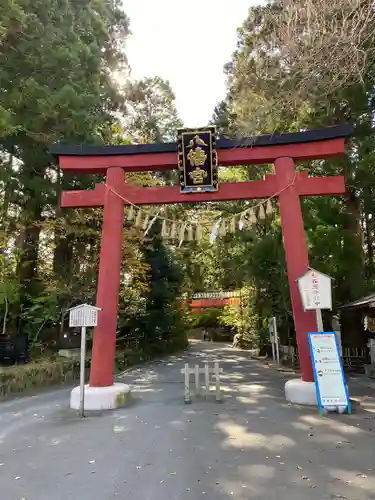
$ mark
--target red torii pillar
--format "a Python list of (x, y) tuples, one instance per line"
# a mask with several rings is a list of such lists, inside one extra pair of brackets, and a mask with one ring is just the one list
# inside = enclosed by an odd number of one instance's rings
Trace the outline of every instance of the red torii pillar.
[[(113, 375), (116, 343), (116, 335), (118, 319), (118, 301), (120, 285), (123, 231), (124, 201), (108, 188), (104, 198), (104, 208), (99, 269), (97, 296), (97, 304), (102, 310), (98, 316), (98, 326), (95, 331), (92, 353), (92, 367), (90, 373), (90, 385), (94, 387), (104, 387), (113, 385), (114, 379)], [(116, 189), (124, 183), (125, 178), (124, 171), (120, 166), (107, 169), (106, 180), (107, 187)]]
[[(236, 142), (225, 141), (222, 150), (218, 140), (218, 155), (219, 165), (230, 165), (274, 163), (276, 172), (259, 181), (221, 184), (217, 192), (207, 193), (181, 194), (178, 186), (142, 188), (125, 183), (125, 172), (173, 169), (177, 167), (177, 156), (174, 145), (150, 145), (107, 147), (91, 150), (56, 146), (50, 151), (59, 157), (60, 166), (63, 170), (76, 173), (106, 173), (106, 185), (98, 183), (93, 191), (69, 191), (62, 194), (61, 207), (104, 207), (104, 213), (96, 306), (102, 308), (94, 334), (90, 381), (90, 386), (94, 391), (95, 397), (91, 405), (93, 409), (113, 408), (116, 404), (112, 391), (112, 398), (95, 399), (99, 388), (108, 389), (113, 388), (117, 321), (124, 206), (127, 199), (136, 205), (179, 203), (197, 203), (207, 201), (217, 201), (263, 199), (277, 195), (279, 199), (280, 213), (287, 269), (300, 362), (302, 382), (314, 382), (308, 343), (308, 332), (317, 330), (316, 317), (313, 311), (304, 311), (296, 280), (308, 269), (308, 257), (300, 201), (301, 196), (343, 195), (346, 191), (343, 176), (309, 178), (306, 172), (296, 173), (295, 161), (327, 158), (345, 154), (345, 137), (352, 131), (347, 127), (333, 127), (324, 131), (312, 131), (274, 136), (265, 136), (265, 146), (236, 147)], [(312, 402), (312, 389), (306, 397), (296, 397), (296, 402)]]

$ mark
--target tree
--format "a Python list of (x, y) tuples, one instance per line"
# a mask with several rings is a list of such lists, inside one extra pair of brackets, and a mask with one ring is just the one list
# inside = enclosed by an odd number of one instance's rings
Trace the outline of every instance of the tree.
[(158, 143), (174, 141), (176, 134), (176, 129), (182, 126), (175, 104), (175, 97), (168, 81), (164, 80), (159, 77), (153, 77), (127, 83), (126, 94), (128, 110), (127, 127), (131, 135), (137, 142), (144, 143)]
[[(54, 217), (53, 211), (60, 188), (72, 185), (74, 179), (63, 179), (47, 152), (48, 145), (55, 141), (99, 141), (114, 121), (113, 112), (123, 108), (123, 97), (112, 76), (114, 72), (127, 64), (123, 50), (128, 31), (128, 20), (117, 0), (82, 0), (78, 2), (52, 0), (31, 2), (14, 0), (11, 4), (14, 12), (2, 27), (2, 42), (0, 48), (0, 80), (2, 84), (2, 101), (0, 105), (0, 122), (6, 120), (8, 133), (1, 138), (1, 148), (17, 159), (19, 167), (16, 186), (7, 202), (17, 207), (19, 235), (17, 241), (21, 251), (18, 273), (22, 290), (21, 302), (26, 305), (31, 297), (41, 291), (38, 285), (38, 252), (41, 228), (44, 221)], [(2, 187), (9, 196), (9, 184)], [(50, 189), (53, 183), (57, 189)]]
[[(147, 292), (143, 294), (145, 301), (145, 308), (141, 317), (137, 316), (135, 328), (144, 336), (145, 345), (163, 342), (169, 337), (177, 336), (178, 341), (184, 342), (184, 333), (181, 321), (182, 310), (177, 301), (181, 293), (182, 274), (175, 257), (165, 244), (161, 235), (161, 222), (158, 218), (150, 229), (141, 247), (146, 268), (148, 287)], [(137, 81), (129, 82), (126, 89), (127, 108), (128, 114), (125, 121), (125, 128), (130, 136), (137, 142), (144, 143), (160, 143), (174, 140), (177, 128), (182, 126), (174, 101), (175, 97), (168, 81), (158, 77), (152, 77)], [(164, 172), (159, 174), (153, 174), (146, 179), (142, 174), (131, 180), (144, 185), (174, 183), (176, 178), (173, 172)], [(168, 212), (163, 210), (163, 214), (172, 214), (173, 207)]]
[(158, 219), (151, 228), (147, 238), (142, 246), (144, 259), (149, 267), (147, 279), (149, 288), (146, 294), (146, 300), (145, 313), (142, 328), (144, 336), (145, 345), (160, 343), (160, 340), (167, 341), (177, 337), (181, 346), (184, 344), (185, 339), (181, 321), (182, 313), (180, 298), (183, 277), (180, 268), (176, 263), (171, 252), (167, 250), (160, 235), (161, 231), (161, 224)]
[[(174, 142), (177, 129), (182, 126), (175, 103), (175, 96), (172, 90), (169, 82), (159, 77), (148, 77), (140, 80), (133, 81), (128, 83), (126, 88), (127, 110), (127, 116), (125, 120), (126, 128), (129, 135), (135, 142), (142, 143), (155, 143)], [(178, 180), (177, 172), (173, 171), (166, 171), (153, 174), (154, 178), (163, 184), (167, 183), (171, 185), (175, 184)]]
[[(53, 0), (30, 2), (26, 0), (5, 0), (0, 7), (0, 78), (2, 89), (0, 101), (0, 222), (1, 250), (11, 248), (0, 288), (0, 321), (13, 324), (15, 318), (23, 320), (22, 331), (37, 341), (39, 335), (60, 321), (61, 309), (71, 306), (73, 300), (94, 301), (99, 256), (102, 210), (62, 210), (58, 207), (61, 190), (92, 188), (103, 179), (93, 176), (78, 176), (64, 175), (47, 152), (51, 142), (128, 143), (134, 141), (160, 142), (174, 139), (176, 128), (181, 125), (175, 106), (173, 93), (168, 83), (157, 77), (127, 85), (128, 68), (125, 49), (129, 21), (119, 0)], [(153, 342), (180, 341), (183, 335), (180, 327), (181, 307), (176, 303), (179, 292), (178, 270), (173, 253), (163, 246), (160, 236), (145, 240), (144, 231), (126, 219), (124, 223), (122, 274), (119, 309), (119, 331), (129, 342), (135, 331), (138, 338), (146, 333)], [(129, 174), (126, 181), (148, 186), (172, 181), (171, 175)], [(158, 292), (159, 283), (152, 278), (158, 268), (164, 269), (166, 289)], [(163, 325), (163, 335), (152, 336), (147, 317)], [(161, 293), (165, 315), (161, 318), (153, 305)]]
[[(338, 305), (359, 297), (374, 286), (374, 223), (373, 186), (375, 182), (374, 156), (374, 73), (375, 61), (373, 50), (373, 9), (369, 9), (369, 2), (324, 2), (312, 0), (307, 2), (290, 2), (281, 0), (249, 9), (248, 17), (238, 31), (237, 49), (225, 69), (228, 77), (228, 94), (215, 110), (213, 120), (218, 126), (220, 135), (231, 137), (326, 127), (344, 122), (353, 124), (355, 133), (348, 147), (348, 157), (332, 160), (311, 162), (305, 166), (313, 176), (344, 175), (348, 189), (347, 197), (303, 200), (303, 211), (311, 264), (335, 278), (334, 284), (335, 304)], [(253, 304), (260, 319), (272, 313), (280, 320), (279, 329), (285, 341), (292, 327), (289, 293), (282, 247), (280, 222), (277, 217), (272, 224), (257, 224), (253, 231), (253, 238), (247, 231), (217, 239), (208, 255), (221, 255), (219, 260), (214, 259), (210, 267), (200, 258), (204, 243), (190, 252), (190, 260), (198, 263), (205, 272), (205, 281), (217, 285), (230, 283), (226, 280), (217, 280), (216, 266), (223, 265), (224, 274), (228, 268), (233, 278), (240, 276), (243, 285), (247, 284), (255, 291)], [(226, 169), (226, 174), (245, 180), (252, 180), (270, 170), (272, 166), (249, 168)], [(224, 204), (224, 213), (240, 211), (238, 203)], [(363, 30), (354, 31), (358, 21), (367, 11), (368, 16), (362, 24)], [(336, 40), (343, 40), (343, 47), (332, 47)], [(330, 67), (329, 46), (335, 59)], [(358, 74), (355, 65), (359, 60), (363, 66)], [(353, 49), (354, 58), (348, 58), (351, 45)], [(365, 50), (354, 62), (355, 53)], [(351, 5), (354, 9), (351, 16), (348, 10)], [(341, 26), (338, 19), (345, 21)]]
[[(329, 100), (330, 107), (340, 105), (341, 92), (362, 86), (366, 89), (369, 76), (373, 78), (375, 12), (371, 0), (335, 0), (328, 2), (321, 0), (296, 1), (284, 0), (274, 0), (265, 5), (251, 8), (248, 17), (238, 31), (239, 36), (237, 49), (232, 60), (227, 66), (231, 89), (235, 91), (237, 97), (232, 109), (237, 117), (237, 126), (247, 133), (254, 134), (266, 130), (271, 131), (271, 126), (278, 130), (284, 126), (292, 127), (301, 126), (301, 120), (308, 119), (320, 108), (325, 108)], [(323, 116), (334, 122), (334, 113), (328, 112)]]
[[(22, 7), (17, 0), (4, 0), (0, 6), (0, 51), (2, 45), (7, 42), (7, 38), (12, 34), (18, 34), (22, 31), (25, 19), (25, 15)], [(11, 124), (11, 110), (0, 102), (0, 137), (10, 134), (16, 130), (14, 128)]]
[[(357, 176), (362, 176), (363, 151), (369, 151), (369, 139), (373, 134), (373, 62), (370, 49), (366, 55), (367, 64), (362, 76), (363, 81), (361, 85), (349, 80), (328, 93), (322, 93), (318, 96), (312, 92), (302, 95), (298, 86), (298, 67), (295, 72), (288, 58), (290, 48), (280, 33), (280, 19), (288, 10), (285, 6), (285, 2), (280, 1), (261, 7), (251, 9), (248, 17), (239, 31), (238, 47), (231, 62), (227, 66), (229, 81), (228, 97), (235, 120), (236, 131), (258, 134), (258, 133), (323, 127), (345, 122), (352, 123), (355, 128), (355, 134), (348, 150), (348, 157), (322, 162), (312, 162), (308, 167), (314, 175), (340, 174), (345, 176), (349, 194), (338, 204), (343, 215), (340, 222), (344, 230), (339, 233), (336, 221), (331, 222), (336, 229), (329, 232), (330, 238), (334, 237), (342, 242), (336, 246), (344, 245), (345, 252), (340, 254), (339, 259), (348, 256), (349, 266), (342, 262), (343, 268), (347, 270), (345, 286), (341, 280), (341, 287), (346, 288), (346, 294), (339, 294), (344, 301), (360, 295), (366, 289), (364, 278), (364, 265), (361, 229), (361, 209), (359, 197), (364, 192)], [(316, 13), (309, 17), (309, 30), (317, 34), (321, 28), (323, 13)], [(304, 206), (326, 211), (329, 206), (321, 200), (306, 201)], [(299, 32), (295, 36), (299, 36), (300, 52), (308, 51), (308, 43)], [(316, 57), (314, 63), (321, 66), (321, 74), (327, 69), (326, 60)], [(368, 154), (366, 160), (366, 179), (372, 178), (375, 173), (373, 169), (368, 169)], [(313, 85), (314, 71), (311, 67), (309, 85)], [(307, 2), (307, 9), (317, 6), (318, 2)], [(326, 3), (325, 15), (329, 17), (328, 12), (333, 3)], [(305, 10), (295, 15), (298, 17), (307, 14)], [(368, 235), (372, 249), (371, 230)], [(298, 106), (292, 105), (291, 101), (298, 102)], [(354, 16), (346, 21), (354, 22)], [(371, 217), (366, 219), (371, 226)], [(332, 22), (327, 17), (327, 23)], [(350, 29), (345, 25), (345, 31)], [(295, 22), (294, 17), (290, 22)]]
[(375, 55), (374, 41), (375, 15), (373, 2), (369, 0), (333, 0), (329, 2), (322, 0), (279, 0), (275, 2), (277, 9), (272, 11), (270, 20), (274, 26), (271, 37), (275, 50), (280, 50), (280, 57), (284, 60), (296, 87), (291, 97), (297, 105), (301, 102), (313, 98), (317, 101), (335, 94), (338, 90), (365, 83)]

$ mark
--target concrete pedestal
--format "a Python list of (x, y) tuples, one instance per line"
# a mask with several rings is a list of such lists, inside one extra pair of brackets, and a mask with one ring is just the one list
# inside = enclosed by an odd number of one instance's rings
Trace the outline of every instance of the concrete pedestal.
[(302, 405), (306, 405), (317, 406), (317, 400), (315, 384), (314, 382), (305, 382), (300, 379), (293, 379), (286, 382), (285, 387), (285, 396), (287, 401), (298, 404)]
[[(300, 379), (293, 379), (286, 382), (285, 387), (285, 396), (288, 402), (299, 404), (302, 405), (318, 406), (315, 384), (314, 382), (305, 382)], [(341, 414), (347, 412), (347, 407), (329, 406), (325, 406), (322, 413), (326, 414), (330, 412), (337, 412)]]
[[(121, 383), (116, 383), (111, 386), (105, 387), (92, 387), (88, 385), (85, 386), (85, 390), (84, 409), (87, 411), (95, 411), (115, 409), (126, 405), (130, 398), (130, 389), (128, 385)], [(80, 388), (79, 386), (72, 389), (70, 400), (70, 408), (73, 409), (78, 410), (80, 406)]]

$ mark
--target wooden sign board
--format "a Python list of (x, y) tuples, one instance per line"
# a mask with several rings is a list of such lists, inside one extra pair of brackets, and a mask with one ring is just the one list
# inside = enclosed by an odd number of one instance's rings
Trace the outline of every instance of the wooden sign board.
[(87, 304), (83, 304), (72, 308), (69, 311), (69, 327), (96, 327), (98, 322), (98, 313), (101, 309)]
[(332, 310), (332, 290), (331, 283), (332, 279), (328, 276), (315, 270), (310, 268), (306, 273), (297, 280), (300, 293), (304, 309), (307, 310), (328, 309)]

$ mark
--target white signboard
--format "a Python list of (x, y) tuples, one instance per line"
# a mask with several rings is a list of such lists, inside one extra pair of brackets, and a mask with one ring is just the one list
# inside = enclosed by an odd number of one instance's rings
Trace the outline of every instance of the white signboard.
[(351, 412), (350, 402), (347, 388), (344, 377), (336, 336), (334, 332), (325, 332), (321, 333), (310, 333), (308, 334), (316, 388), (318, 404), (321, 411), (327, 410), (330, 411), (337, 409), (341, 414), (346, 408), (350, 414)]
[(271, 317), (268, 325), (270, 337), (270, 341), (272, 348), (273, 361), (277, 361), (278, 365), (280, 363), (279, 354), (279, 344), (277, 328), (276, 317)]
[(304, 309), (307, 310), (328, 309), (332, 309), (332, 302), (331, 279), (330, 277), (313, 269), (310, 268), (306, 273), (297, 280), (300, 293)]
[(96, 327), (98, 322), (98, 313), (102, 309), (97, 307), (86, 304), (82, 304), (69, 309), (69, 327), (81, 327), (81, 344), (80, 367), (80, 405), (79, 410), (81, 417), (84, 417), (85, 382), (85, 373), (86, 351), (86, 327)]
[(268, 326), (270, 337), (270, 341), (271, 343), (275, 343), (277, 339), (276, 340), (277, 335), (276, 322), (276, 318), (274, 317), (270, 317)]
[(69, 327), (96, 327), (98, 320), (98, 313), (101, 309), (87, 304), (83, 304), (72, 308), (69, 311)]

